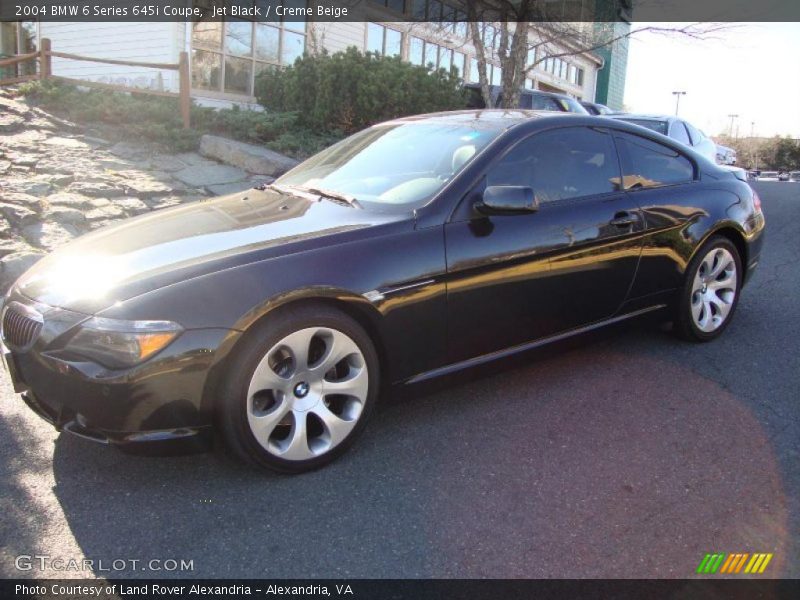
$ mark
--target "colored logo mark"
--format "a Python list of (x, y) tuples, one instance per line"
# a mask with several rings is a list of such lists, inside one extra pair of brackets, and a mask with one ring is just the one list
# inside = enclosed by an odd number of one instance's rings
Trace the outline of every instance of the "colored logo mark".
[(734, 553), (730, 554), (720, 553), (710, 553), (705, 555), (697, 568), (696, 573), (701, 574), (736, 574), (740, 573), (751, 574), (759, 574), (764, 572), (767, 566), (773, 557), (773, 553)]

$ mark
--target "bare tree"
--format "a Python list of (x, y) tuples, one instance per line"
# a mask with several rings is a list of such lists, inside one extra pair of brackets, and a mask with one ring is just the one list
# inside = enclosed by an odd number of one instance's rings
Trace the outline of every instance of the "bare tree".
[[(473, 46), (478, 68), (478, 80), (486, 107), (492, 105), (488, 66), (497, 62), (501, 68), (502, 108), (518, 107), (521, 92), (526, 80), (537, 66), (546, 60), (587, 54), (644, 32), (697, 39), (711, 39), (718, 33), (732, 26), (721, 23), (694, 23), (674, 27), (667, 23), (659, 26), (635, 27), (623, 31), (613, 26), (613, 22), (595, 22), (597, 16), (586, 12), (582, 3), (555, 3), (548, 0), (462, 0), (461, 4), (466, 10), (462, 13), (468, 22), (468, 41)], [(411, 26), (427, 28), (429, 33), (444, 32), (446, 38), (452, 29), (452, 23), (424, 23)], [(610, 8), (615, 8), (614, 0), (610, 0)], [(614, 19), (616, 12), (609, 13)]]

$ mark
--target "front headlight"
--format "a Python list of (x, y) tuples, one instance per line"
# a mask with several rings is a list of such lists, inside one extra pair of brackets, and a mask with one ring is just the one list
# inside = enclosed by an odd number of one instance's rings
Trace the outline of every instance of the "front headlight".
[(181, 333), (182, 329), (177, 323), (166, 321), (129, 321), (94, 317), (80, 325), (78, 332), (67, 342), (65, 349), (69, 352), (92, 360), (110, 368), (121, 368), (130, 367), (142, 362), (167, 346)]

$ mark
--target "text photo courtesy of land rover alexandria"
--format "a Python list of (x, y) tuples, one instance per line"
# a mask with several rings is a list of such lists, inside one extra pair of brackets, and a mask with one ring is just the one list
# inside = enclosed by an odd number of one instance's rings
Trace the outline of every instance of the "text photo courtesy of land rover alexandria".
[(477, 110), (404, 118), (370, 127), (308, 159), (267, 187), (198, 202), (137, 217), (86, 235), (43, 258), (11, 287), (4, 301), (2, 317), (3, 357), (23, 402), (62, 431), (129, 448), (209, 438), (213, 430), (243, 459), (281, 472), (298, 472), (318, 467), (340, 455), (360, 433), (385, 386), (419, 382), (637, 316), (660, 313), (686, 340), (705, 341), (718, 337), (731, 321), (742, 289), (758, 263), (765, 224), (758, 197), (749, 185), (684, 145), (643, 127), (608, 118), (556, 112)]

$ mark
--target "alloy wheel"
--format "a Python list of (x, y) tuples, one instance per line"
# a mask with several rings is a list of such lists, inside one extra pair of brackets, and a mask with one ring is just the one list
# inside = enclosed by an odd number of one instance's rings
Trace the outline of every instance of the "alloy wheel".
[(252, 433), (261, 446), (274, 456), (291, 461), (303, 461), (325, 454), (341, 443), (353, 429), (361, 416), (369, 391), (369, 374), (363, 353), (349, 336), (336, 329), (324, 327), (310, 327), (293, 332), (279, 341), (266, 353), (253, 372), (247, 393), (247, 418)]
[(702, 260), (698, 268), (693, 281), (690, 307), (693, 320), (696, 327), (702, 332), (710, 333), (720, 328), (728, 317), (732, 309), (738, 288), (738, 277), (735, 259), (727, 249), (722, 247), (717, 247), (711, 249)]

